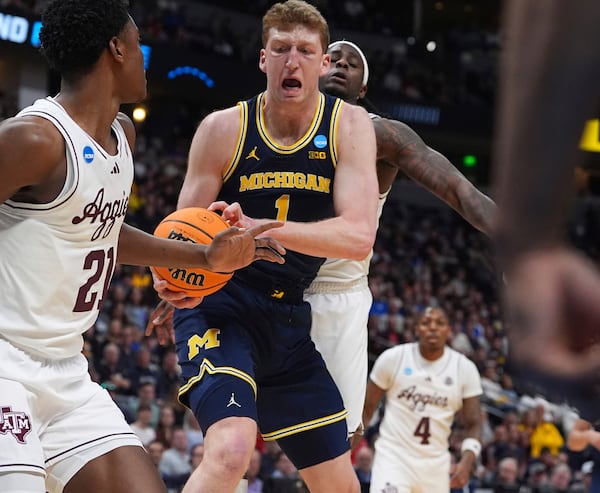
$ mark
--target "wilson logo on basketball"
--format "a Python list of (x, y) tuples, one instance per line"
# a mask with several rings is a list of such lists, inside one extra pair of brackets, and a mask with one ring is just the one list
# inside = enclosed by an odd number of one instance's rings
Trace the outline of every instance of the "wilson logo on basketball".
[(196, 243), (193, 239), (184, 235), (180, 232), (173, 230), (171, 230), (166, 238), (170, 239), (174, 239), (180, 241), (187, 241), (191, 242)]
[[(205, 275), (201, 273), (193, 271), (189, 271), (183, 268), (169, 268), (168, 270), (172, 281), (180, 281), (184, 283), (190, 287), (203, 287), (205, 284)], [(184, 238), (183, 241), (193, 241)]]

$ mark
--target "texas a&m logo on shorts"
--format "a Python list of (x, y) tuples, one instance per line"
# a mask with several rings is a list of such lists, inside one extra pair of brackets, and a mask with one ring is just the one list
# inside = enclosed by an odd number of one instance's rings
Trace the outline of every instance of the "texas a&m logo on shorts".
[(31, 421), (29, 416), (23, 412), (16, 411), (12, 411), (11, 407), (0, 407), (0, 434), (12, 434), (19, 443), (25, 443), (25, 437), (31, 430)]

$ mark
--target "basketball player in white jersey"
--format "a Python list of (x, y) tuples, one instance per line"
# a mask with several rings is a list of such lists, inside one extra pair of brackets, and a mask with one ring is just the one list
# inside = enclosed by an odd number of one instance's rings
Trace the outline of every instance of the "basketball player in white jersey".
[[(370, 492), (419, 493), (448, 493), (451, 488), (465, 488), (481, 448), (480, 397), (482, 390), (479, 373), (474, 363), (465, 356), (445, 345), (452, 332), (446, 313), (440, 308), (428, 307), (423, 312), (416, 328), (417, 342), (402, 344), (386, 350), (377, 358), (369, 376), (363, 418), (365, 423), (369, 422), (381, 399), (385, 394), (385, 408), (375, 445), (375, 451)], [(460, 459), (451, 473), (450, 466), (449, 438), (454, 418), (460, 410), (464, 436)]]
[[(365, 388), (361, 383), (367, 381), (368, 365), (367, 345), (368, 341), (367, 324), (372, 298), (367, 281), (370, 256), (361, 262), (352, 260), (330, 259), (322, 266), (317, 277), (306, 292), (305, 299), (310, 302), (312, 311), (311, 337), (324, 358), (328, 368), (340, 390), (349, 414), (347, 420), (349, 433), (358, 431), (355, 443), (360, 439), (361, 421)], [(371, 113), (378, 146), (379, 215), (399, 170), (452, 207), (476, 228), (485, 233), (490, 233), (496, 208), (492, 200), (476, 188), (443, 156), (426, 145), (414, 131), (402, 122), (385, 118)], [(320, 89), (355, 105), (366, 96), (369, 72), (367, 60), (361, 49), (354, 43), (344, 40), (331, 43), (328, 51), (331, 56), (331, 65), (328, 74), (321, 79)]]
[(130, 264), (197, 266), (219, 271), (234, 270), (258, 259), (282, 262), (280, 245), (267, 238), (253, 238), (266, 229), (232, 230), (208, 247), (158, 238), (123, 224), (133, 178), (132, 150), (135, 136), (133, 123), (118, 110), (121, 104), (142, 100), (146, 94), (146, 83), (138, 30), (123, 0), (55, 0), (46, 5), (40, 37), (46, 59), (61, 75), (61, 92), (57, 97), (40, 100), (0, 125), (0, 369), (0, 491), (18, 493), (71, 492), (109, 493), (157, 493), (166, 491), (158, 472), (108, 393), (89, 378), (87, 359), (82, 355), (83, 333), (95, 323), (117, 261)]

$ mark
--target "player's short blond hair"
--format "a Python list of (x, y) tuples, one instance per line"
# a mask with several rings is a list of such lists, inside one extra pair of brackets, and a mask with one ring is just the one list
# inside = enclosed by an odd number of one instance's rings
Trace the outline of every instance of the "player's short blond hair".
[(263, 47), (266, 47), (269, 36), (269, 32), (271, 28), (287, 30), (299, 25), (303, 26), (310, 30), (318, 33), (321, 41), (323, 53), (326, 53), (330, 38), (328, 23), (316, 7), (302, 0), (286, 0), (286, 1), (274, 4), (264, 15), (262, 21), (262, 39)]

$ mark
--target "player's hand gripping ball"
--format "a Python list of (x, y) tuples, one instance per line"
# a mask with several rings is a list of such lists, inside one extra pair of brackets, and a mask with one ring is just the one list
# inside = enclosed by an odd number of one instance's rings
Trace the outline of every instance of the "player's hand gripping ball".
[[(163, 219), (154, 231), (155, 236), (182, 241), (189, 241), (201, 244), (208, 245), (218, 233), (228, 228), (229, 224), (216, 213), (204, 208), (191, 207), (177, 210)], [(155, 273), (161, 278), (168, 282), (170, 291), (183, 292), (190, 297), (201, 297), (214, 293), (223, 287), (232, 276), (234, 272), (219, 273), (199, 268), (180, 268), (154, 267)]]

